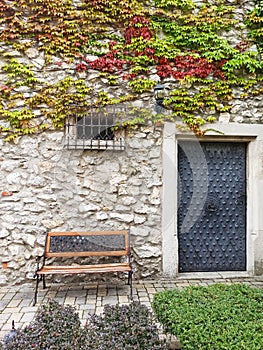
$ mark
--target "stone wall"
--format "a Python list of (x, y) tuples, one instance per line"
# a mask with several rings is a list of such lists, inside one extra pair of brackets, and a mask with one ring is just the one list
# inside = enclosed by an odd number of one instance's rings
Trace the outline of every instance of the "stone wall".
[(162, 176), (161, 154), (161, 128), (148, 127), (128, 136), (126, 150), (121, 152), (107, 151), (87, 151), (65, 150), (63, 132), (46, 133), (40, 136), (22, 138), (16, 146), (0, 141), (0, 181), (1, 185), (0, 210), (0, 242), (1, 256), (0, 283), (13, 282), (22, 282), (27, 278), (31, 278), (35, 268), (35, 257), (43, 252), (44, 239), (46, 230), (84, 230), (130, 229), (135, 264), (135, 278), (155, 276), (161, 271), (161, 197)]
[[(65, 150), (64, 131), (50, 132), (28, 137), (19, 138), (16, 143), (7, 143), (1, 138), (0, 146), (0, 284), (22, 282), (32, 277), (35, 267), (35, 256), (42, 253), (46, 230), (98, 230), (130, 228), (132, 245), (134, 256), (135, 278), (162, 276), (162, 161), (162, 127), (149, 126), (130, 131), (126, 138), (126, 150), (119, 152), (109, 151)], [(36, 78), (46, 84), (55, 83), (68, 76), (85, 80), (87, 87), (91, 87), (96, 91), (107, 91), (109, 95), (117, 98), (128, 93), (127, 83), (120, 78), (115, 86), (109, 86), (106, 79), (102, 77), (98, 71), (76, 72), (74, 63), (61, 62), (61, 58), (53, 56), (50, 63), (46, 65), (44, 54), (32, 46), (23, 54), (2, 43), (1, 50), (7, 54), (0, 56), (0, 69), (12, 57), (22, 63), (31, 65)], [(220, 123), (263, 123), (263, 102), (261, 96), (257, 96), (244, 98), (237, 89), (232, 102), (232, 110), (216, 116)], [(253, 1), (239, 1), (240, 9), (236, 14), (236, 18), (243, 22), (247, 11), (253, 8)], [(154, 108), (153, 93), (147, 92), (133, 105)], [(33, 97), (36, 92), (25, 86), (15, 88), (15, 93), (22, 93), (27, 98)], [(151, 68), (148, 78), (159, 81), (156, 69)], [(233, 31), (227, 34), (234, 44), (240, 40)], [(177, 83), (168, 79), (164, 83), (166, 88), (173, 87)], [(41, 106), (33, 112), (41, 119), (41, 109), (46, 106)], [(7, 77), (1, 70), (0, 80), (5, 81)], [(20, 109), (24, 103), (22, 98), (17, 104)], [(91, 55), (87, 58), (91, 61), (99, 58)], [(237, 0), (231, 0), (229, 4), (237, 5)], [(1, 119), (0, 125), (5, 126)]]

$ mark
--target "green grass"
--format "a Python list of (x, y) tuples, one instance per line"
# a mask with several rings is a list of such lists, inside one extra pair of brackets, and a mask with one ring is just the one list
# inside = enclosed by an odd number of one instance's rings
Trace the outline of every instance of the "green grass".
[(234, 284), (230, 285), (222, 284), (216, 284), (206, 287), (189, 287), (183, 290), (173, 290), (160, 292), (155, 295), (152, 306), (159, 322), (163, 324), (165, 330), (177, 336), (182, 346), (182, 350), (195, 350), (199, 349), (206, 350), (263, 350), (263, 290), (240, 284)]

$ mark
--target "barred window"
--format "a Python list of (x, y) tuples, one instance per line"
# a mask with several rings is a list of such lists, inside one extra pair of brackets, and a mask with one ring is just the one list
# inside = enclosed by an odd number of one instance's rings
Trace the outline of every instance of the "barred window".
[(123, 114), (123, 111), (117, 110), (111, 106), (109, 107), (91, 108), (88, 112), (84, 112), (79, 109), (75, 111), (71, 109), (68, 116), (66, 126), (66, 147), (69, 149), (80, 149), (103, 150), (109, 149), (110, 150), (124, 150), (125, 146), (124, 139), (124, 133), (120, 128), (116, 128), (120, 120), (120, 114)]

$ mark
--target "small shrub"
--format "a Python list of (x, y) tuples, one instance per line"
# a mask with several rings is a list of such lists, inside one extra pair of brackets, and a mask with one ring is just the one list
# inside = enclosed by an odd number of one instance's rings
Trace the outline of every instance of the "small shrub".
[(199, 349), (206, 350), (263, 350), (263, 291), (255, 288), (240, 284), (227, 285), (221, 284), (216, 284), (205, 287), (189, 287), (181, 291), (177, 290), (164, 291), (155, 294), (153, 302), (153, 309), (158, 319), (163, 325), (166, 330), (177, 336), (182, 346), (182, 350), (195, 350)]
[(165, 344), (160, 341), (157, 328), (153, 321), (152, 315), (147, 307), (138, 303), (132, 303), (128, 305), (120, 306), (105, 306), (103, 316), (98, 316), (94, 315), (90, 316), (84, 328), (81, 326), (79, 315), (72, 306), (63, 306), (54, 301), (50, 301), (45, 305), (41, 306), (38, 310), (34, 319), (30, 324), (23, 329), (19, 329), (13, 333), (13, 337), (5, 337), (0, 344), (0, 350), (73, 350), (152, 350), (166, 349)]
[(54, 301), (50, 301), (45, 305), (41, 306), (38, 310), (34, 319), (30, 324), (23, 329), (18, 329), (14, 336), (10, 339), (6, 338), (3, 345), (3, 350), (27, 350), (32, 349), (45, 350), (49, 349), (56, 350), (67, 350), (78, 349), (77, 341), (78, 341), (80, 330), (80, 322), (79, 317), (73, 307), (69, 306), (63, 306)]
[(86, 349), (117, 350), (121, 349), (130, 350), (150, 350), (166, 349), (168, 348), (165, 343), (160, 341), (157, 328), (153, 321), (152, 315), (147, 307), (141, 304), (135, 302), (128, 305), (118, 306), (105, 306), (103, 315), (101, 316), (94, 315), (86, 326), (85, 329), (86, 347), (81, 349)]

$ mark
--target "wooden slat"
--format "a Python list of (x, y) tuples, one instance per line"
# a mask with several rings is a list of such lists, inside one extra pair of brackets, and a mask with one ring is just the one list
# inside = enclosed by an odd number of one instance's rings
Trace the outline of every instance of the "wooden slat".
[(46, 237), (45, 252), (45, 256), (48, 251), (49, 253), (50, 247), (50, 236), (48, 232)]
[(113, 235), (123, 235), (128, 236), (128, 232), (127, 230), (124, 230), (120, 231), (86, 231), (88, 232), (83, 231), (63, 232), (47, 232), (48, 236), (79, 236), (83, 235), (90, 236), (97, 236), (102, 235), (100, 236)]
[(45, 266), (38, 271), (37, 270), (37, 274), (41, 275), (42, 274), (71, 274), (92, 273), (117, 272), (127, 272), (131, 271), (131, 266), (127, 263), (114, 263), (110, 264), (102, 264), (90, 265), (86, 265), (78, 266), (80, 265), (66, 266)]

